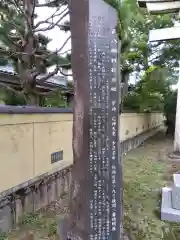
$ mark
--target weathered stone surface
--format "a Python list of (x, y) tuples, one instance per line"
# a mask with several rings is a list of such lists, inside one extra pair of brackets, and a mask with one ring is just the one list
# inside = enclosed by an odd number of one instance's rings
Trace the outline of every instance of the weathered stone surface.
[(180, 173), (175, 173), (174, 175), (173, 173), (173, 178), (174, 184), (175, 186), (180, 188)]
[(172, 193), (172, 188), (171, 188), (166, 187), (162, 188), (162, 197), (161, 214), (161, 220), (162, 220), (173, 222), (180, 222), (180, 210), (174, 209), (172, 207), (171, 195)]
[(20, 218), (22, 215), (23, 210), (22, 203), (20, 198), (18, 198), (15, 200), (16, 208), (15, 206), (16, 212), (16, 217), (15, 215), (16, 219), (16, 220), (14, 221), (18, 223)]
[(180, 174), (176, 173), (177, 174), (173, 174), (174, 184), (172, 188), (172, 206), (175, 210), (176, 209), (180, 210)]
[(25, 194), (26, 194), (25, 197), (25, 204), (24, 208), (25, 212), (30, 213), (34, 211), (34, 205), (33, 207), (34, 203), (34, 199), (33, 201), (34, 198), (32, 188), (27, 188), (27, 190)]
[[(36, 190), (35, 188), (34, 195), (34, 210), (37, 211), (42, 207), (41, 204), (40, 191), (41, 190), (37, 188)], [(40, 186), (39, 187), (40, 189)]]
[(3, 206), (0, 210), (0, 228), (2, 232), (6, 232), (13, 227), (13, 220), (12, 216), (11, 209), (10, 205), (7, 205)]
[(134, 137), (123, 142), (120, 142), (120, 150), (122, 155), (135, 148), (136, 148), (142, 144), (145, 140), (154, 135), (160, 130), (160, 127), (156, 128), (155, 128), (150, 131), (144, 132)]
[[(45, 207), (52, 202), (59, 199), (59, 198), (64, 192), (64, 188), (61, 187), (62, 183), (64, 186), (64, 175), (63, 171), (65, 170), (66, 178), (70, 178), (67, 180), (70, 185), (71, 177), (71, 167), (67, 168), (69, 169), (64, 169), (60, 172), (56, 172), (48, 176), (44, 177), (36, 182), (31, 183), (29, 187), (26, 183), (24, 188), (20, 189), (15, 187), (15, 191), (7, 195), (3, 194), (4, 198), (0, 198), (0, 231), (6, 232), (10, 230), (17, 224), (19, 219), (23, 214), (28, 212), (31, 213), (38, 210), (43, 207)], [(48, 186), (50, 182), (50, 188), (48, 193)]]

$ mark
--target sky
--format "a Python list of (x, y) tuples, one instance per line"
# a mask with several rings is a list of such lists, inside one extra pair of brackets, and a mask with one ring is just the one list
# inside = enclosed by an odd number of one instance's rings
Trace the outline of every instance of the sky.
[[(61, 48), (61, 47), (69, 36), (70, 36), (70, 33), (68, 32), (66, 33), (58, 28), (59, 27), (54, 27), (53, 29), (45, 32), (42, 32), (44, 35), (51, 39), (50, 43), (48, 45), (48, 49), (52, 51), (54, 51), (57, 49)], [(41, 8), (36, 8), (35, 10), (37, 14), (38, 18), (37, 17), (37, 22), (46, 20), (49, 17), (54, 13), (56, 9), (54, 8), (43, 7)], [(69, 40), (63, 49), (60, 53), (62, 53), (70, 49), (71, 49), (71, 40)], [(69, 20), (69, 16), (66, 16), (63, 20), (63, 21), (58, 24), (60, 24), (65, 23), (63, 22)], [(49, 67), (49, 72), (54, 70), (55, 67), (51, 67), (50, 69)], [(72, 76), (68, 76), (68, 80), (70, 81), (72, 80)], [(47, 27), (47, 25), (46, 25), (42, 25), (38, 28)], [(66, 9), (66, 7), (62, 7), (62, 11)], [(45, 0), (40, 0), (40, 3), (43, 3), (44, 1)], [(57, 21), (57, 17), (53, 20), (56, 22)], [(65, 56), (67, 54), (62, 54), (62, 56)], [(56, 74), (59, 75), (63, 75), (60, 73)], [(71, 73), (72, 72), (68, 73), (71, 74)]]
[[(61, 47), (70, 34), (60, 30), (58, 27), (55, 27), (54, 29), (44, 32), (43, 34), (49, 37), (49, 38), (53, 40), (49, 43), (48, 48), (51, 50), (55, 50)], [(45, 20), (54, 13), (55, 9), (53, 8), (44, 7), (42, 8), (36, 8), (36, 12), (38, 16), (37, 20), (38, 22), (41, 21)], [(65, 48), (62, 50), (65, 51), (71, 48), (71, 42), (69, 41)], [(69, 20), (69, 16), (66, 16), (61, 23), (61, 25), (64, 21)], [(65, 10), (66, 7), (64, 7), (63, 6), (62, 11)], [(43, 27), (43, 25), (40, 26)], [(56, 22), (56, 19), (55, 20)]]

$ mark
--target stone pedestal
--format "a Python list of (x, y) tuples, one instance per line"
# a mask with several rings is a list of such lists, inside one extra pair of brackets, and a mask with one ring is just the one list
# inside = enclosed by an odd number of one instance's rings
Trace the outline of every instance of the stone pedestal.
[(175, 174), (173, 175), (174, 183), (174, 184), (172, 188), (172, 207), (175, 209), (180, 210), (180, 174)]
[(178, 173), (177, 173), (173, 175), (173, 186), (171, 187), (164, 187), (162, 190), (162, 197), (161, 214), (161, 219), (164, 220), (174, 222), (180, 222), (180, 174)]

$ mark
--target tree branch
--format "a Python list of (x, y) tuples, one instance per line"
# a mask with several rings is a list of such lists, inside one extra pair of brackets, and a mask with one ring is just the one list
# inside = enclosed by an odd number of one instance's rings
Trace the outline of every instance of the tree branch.
[(48, 54), (43, 54), (36, 57), (44, 59), (47, 58), (54, 56), (52, 55), (57, 55), (58, 53), (62, 54), (64, 53), (60, 53), (71, 38), (70, 36), (69, 36), (60, 48), (56, 50), (55, 51)]
[(59, 91), (59, 90), (58, 86), (56, 89), (52, 90), (49, 92), (39, 92), (38, 95), (43, 96), (51, 95), (52, 94)]
[(56, 12), (60, 11), (58, 10), (56, 10), (52, 15), (45, 20), (39, 22), (35, 25), (34, 29), (38, 28), (41, 24), (43, 24), (47, 22), (52, 18), (58, 16), (57, 14), (56, 16)]
[(60, 54), (65, 54), (71, 51), (71, 49), (69, 49), (63, 52), (60, 52)]
[[(53, 3), (54, 2), (50, 2), (48, 3), (36, 4), (36, 7), (52, 7)], [(65, 5), (68, 4), (68, 0), (63, 0), (65, 1), (62, 1), (61, 5)], [(55, 5), (55, 0), (54, 3)]]
[(73, 74), (68, 74), (62, 73), (64, 72), (60, 69), (59, 68), (60, 73), (64, 76), (68, 77), (69, 76), (73, 76)]
[[(19, 52), (12, 49), (8, 49), (0, 48), (0, 53), (2, 53), (8, 56), (9, 57), (14, 56), (18, 57), (25, 56), (32, 56), (32, 55), (37, 58), (42, 59), (46, 59), (52, 57), (53, 55), (57, 55), (58, 53), (62, 51), (62, 50), (70, 39), (71, 37), (69, 36), (60, 48), (53, 52), (48, 54), (40, 54), (42, 55), (35, 54), (37, 50), (36, 47), (31, 53), (23, 52)], [(64, 64), (61, 65), (65, 66)], [(39, 75), (38, 72), (37, 75)], [(61, 67), (60, 65), (59, 67)]]
[(7, 23), (5, 24), (10, 24), (14, 29), (16, 32), (17, 34), (18, 32), (18, 36), (21, 40), (23, 44), (24, 40), (24, 38), (22, 34), (21, 35), (21, 30), (22, 30), (20, 26), (18, 24), (17, 25), (15, 20), (11, 21), (10, 19), (6, 20), (3, 14), (1, 12), (0, 15), (2, 22)]
[[(35, 53), (34, 56), (40, 59), (46, 59), (52, 57), (53, 55), (57, 55), (58, 53), (63, 54), (67, 52), (65, 51), (64, 53), (60, 53), (67, 43), (71, 37), (68, 37), (64, 43), (60, 48), (55, 51), (48, 54), (36, 55)], [(67, 66), (65, 65), (69, 66), (71, 64), (67, 63), (69, 64), (62, 64), (62, 66)], [(38, 76), (39, 75), (38, 71), (36, 74), (35, 72), (35, 76)], [(61, 67), (61, 65), (58, 66)], [(71, 50), (66, 50), (69, 51)]]
[(36, 50), (35, 48), (31, 53), (21, 52), (16, 51), (11, 49), (6, 49), (0, 48), (0, 53), (8, 54), (6, 55), (10, 57), (13, 56), (18, 56), (16, 57), (21, 56), (27, 55), (30, 56), (32, 55), (38, 58), (38, 57), (41, 58), (41, 57), (42, 56), (38, 55), (35, 54)]
[(67, 43), (71, 38), (71, 36), (69, 36), (61, 47), (60, 49), (59, 47), (58, 53), (63, 50), (63, 49)]
[(22, 47), (17, 43), (17, 39), (15, 36), (16, 42), (14, 39), (13, 41), (13, 36), (9, 36), (8, 34), (4, 33), (5, 38), (12, 44), (18, 48)]
[[(11, 0), (13, 1), (15, 6), (18, 12), (19, 9), (19, 11), (23, 16), (27, 22), (29, 26), (29, 28), (32, 26), (29, 25), (29, 21), (27, 17), (26, 13), (21, 6), (21, 5), (18, 0)], [(34, 2), (33, 9), (35, 6), (34, 7), (35, 4), (35, 0), (32, 1)]]
[(35, 29), (41, 25), (41, 24), (48, 23), (48, 22), (51, 18), (53, 21), (53, 18), (58, 17), (59, 17), (69, 8), (67, 8), (61, 12), (57, 14), (57, 13), (60, 9), (62, 7), (58, 7), (54, 13), (49, 17), (45, 20), (43, 21), (38, 22), (35, 26), (34, 29)]
[(52, 22), (47, 21), (49, 20), (40, 21), (42, 22), (38, 25), (45, 24), (50, 24), (48, 25), (50, 26), (46, 27), (40, 29), (36, 29), (38, 28), (36, 26), (34, 32), (42, 32), (51, 30), (59, 24), (57, 23), (59, 23), (69, 14), (69, 10), (68, 12), (64, 13), (64, 15), (54, 23)]
[[(36, 80), (37, 83), (45, 82), (47, 80), (52, 77), (60, 71), (61, 66), (57, 65), (54, 71), (51, 72), (46, 75), (47, 76), (41, 77), (41, 78)], [(62, 64), (62, 66), (70, 66), (70, 63), (66, 64)], [(41, 74), (37, 74), (37, 76), (39, 75)]]
[(16, 0), (12, 0), (13, 3), (16, 8), (17, 11), (20, 11), (21, 15), (22, 13), (24, 17), (25, 13), (22, 8), (21, 5), (22, 4), (18, 4), (20, 3)]
[(36, 80), (37, 83), (45, 82), (47, 80), (52, 77), (56, 74), (57, 74), (59, 70), (59, 66), (56, 66), (55, 70), (47, 74), (45, 77), (41, 77), (41, 78)]

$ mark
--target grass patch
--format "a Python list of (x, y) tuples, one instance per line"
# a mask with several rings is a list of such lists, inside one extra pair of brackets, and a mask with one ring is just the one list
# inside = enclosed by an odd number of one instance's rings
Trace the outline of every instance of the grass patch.
[[(154, 138), (143, 146), (139, 148), (132, 151), (125, 156), (123, 162), (124, 166), (124, 198), (125, 218), (124, 225), (127, 232), (129, 234), (130, 240), (156, 240), (160, 239), (169, 240), (180, 239), (180, 225), (176, 224), (171, 224), (160, 220), (161, 188), (167, 184), (167, 183), (164, 177), (167, 171), (167, 165), (164, 148), (165, 150), (165, 143), (164, 139), (156, 139)], [(160, 161), (159, 156), (162, 156), (163, 161)], [(167, 149), (170, 147), (167, 145)]]
[(25, 240), (34, 239), (32, 240), (50, 239), (54, 239), (52, 240), (58, 239), (57, 228), (56, 215), (52, 216), (51, 217), (43, 213), (34, 213), (32, 214), (25, 214), (20, 220), (19, 225), (17, 229), (8, 234), (8, 238), (6, 239), (14, 240), (18, 240), (20, 239)]
[(7, 234), (3, 232), (0, 231), (0, 240), (4, 240), (8, 239), (7, 236)]
[(45, 223), (45, 220), (42, 214), (34, 213), (30, 213), (32, 214), (24, 214), (20, 220), (20, 221), (19, 225), (26, 226), (33, 228), (36, 227), (36, 228), (39, 227), (43, 227)]
[(48, 236), (50, 237), (58, 235), (57, 234), (57, 225), (54, 221), (54, 223), (51, 223), (48, 227)]
[(12, 240), (41, 240), (45, 239), (54, 240), (59, 240), (58, 227), (58, 220), (60, 215), (63, 214), (68, 211), (67, 206), (67, 202), (68, 194), (64, 192), (60, 199), (52, 203), (48, 206), (45, 208), (43, 208), (39, 211), (37, 213), (25, 214), (23, 216), (19, 221), (19, 225), (18, 225), (16, 230), (14, 230), (10, 233), (8, 235), (5, 239)]

